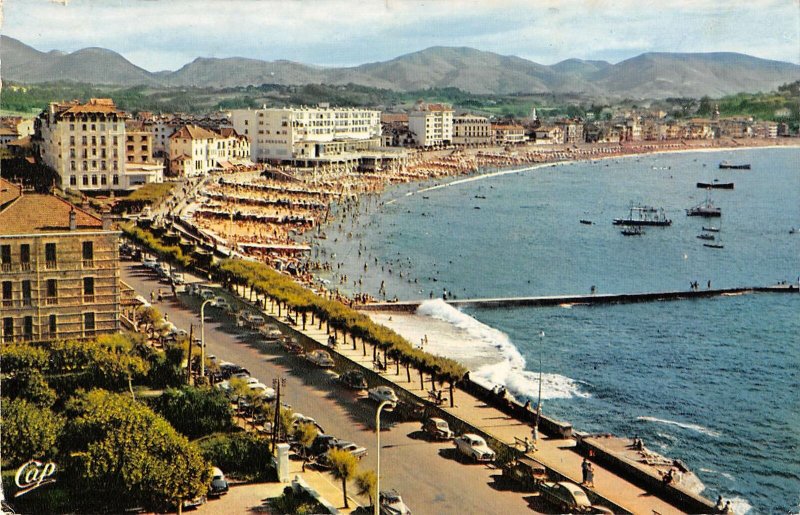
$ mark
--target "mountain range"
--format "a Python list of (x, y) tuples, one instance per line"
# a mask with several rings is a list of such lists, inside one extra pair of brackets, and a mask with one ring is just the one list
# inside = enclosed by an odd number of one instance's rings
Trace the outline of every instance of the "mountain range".
[(124, 86), (183, 87), (193, 86), (218, 88), (268, 84), (289, 85), (318, 84), (346, 85), (352, 84), (403, 91), (453, 87), (475, 94), (524, 94), (537, 93), (578, 94), (590, 97), (649, 98), (721, 96), (743, 92), (772, 91), (782, 84), (800, 79), (800, 65), (763, 59), (736, 53), (647, 53), (616, 63), (570, 59), (551, 65), (543, 65), (519, 57), (502, 55), (466, 47), (433, 47), (385, 61), (350, 67), (323, 67), (283, 60), (267, 61), (235, 57), (227, 58), (198, 58), (175, 71), (151, 72), (135, 65), (116, 52), (103, 48), (91, 47), (68, 53), (57, 51), (41, 52), (11, 37), (1, 36), (0, 41), (0, 74), (3, 80), (30, 84), (61, 81)]

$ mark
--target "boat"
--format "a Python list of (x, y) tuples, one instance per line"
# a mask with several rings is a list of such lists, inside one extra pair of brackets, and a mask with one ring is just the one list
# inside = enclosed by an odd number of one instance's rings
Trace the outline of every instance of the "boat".
[(697, 182), (696, 184), (697, 188), (701, 188), (708, 189), (706, 188), (721, 189), (734, 189), (734, 182), (726, 183), (719, 183), (716, 179), (713, 183)]
[(715, 236), (712, 234), (704, 233), (702, 233), (698, 235), (697, 236), (698, 239), (709, 240), (715, 240)]
[(702, 229), (703, 231), (712, 232), (719, 232), (720, 230), (719, 228), (711, 226), (712, 227), (707, 227), (703, 226)]
[(707, 195), (705, 201), (698, 205), (686, 210), (687, 216), (716, 217), (721, 217), (721, 208), (713, 205), (709, 195)]
[(613, 220), (613, 225), (636, 226), (670, 226), (673, 220), (667, 219), (663, 208), (658, 209), (648, 206), (635, 205), (631, 204), (630, 211), (628, 218), (617, 218)]
[(719, 163), (719, 169), (733, 169), (750, 170), (752, 165), (748, 164), (734, 164), (727, 161), (723, 161)]
[(594, 223), (590, 220), (582, 219), (580, 221), (581, 224), (587, 225), (591, 225)]
[(716, 229), (719, 237), (713, 242), (709, 242), (703, 243), (704, 248), (705, 247), (717, 249), (723, 249), (724, 247), (721, 234), (720, 229)]
[(628, 236), (640, 236), (646, 234), (640, 225), (636, 225), (634, 226), (628, 226), (621, 230), (621, 234)]

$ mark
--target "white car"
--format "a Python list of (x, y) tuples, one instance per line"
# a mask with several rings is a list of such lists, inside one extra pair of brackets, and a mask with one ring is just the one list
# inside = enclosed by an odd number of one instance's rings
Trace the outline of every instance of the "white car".
[(214, 301), (212, 305), (217, 308), (226, 311), (231, 311), (232, 307), (230, 303), (225, 299), (221, 297), (217, 297)]
[(392, 388), (387, 386), (378, 386), (368, 391), (368, 397), (373, 400), (377, 402), (381, 402), (386, 401), (396, 404), (399, 400), (396, 394)]
[(474, 434), (467, 433), (454, 440), (454, 444), (459, 452), (477, 462), (492, 462), (495, 458), (495, 452), (490, 448), (482, 437)]
[(310, 362), (319, 367), (324, 368), (331, 368), (335, 366), (335, 363), (331, 356), (327, 351), (321, 350), (315, 350), (306, 355), (306, 357)]
[(154, 269), (158, 263), (157, 259), (155, 258), (144, 258), (142, 261), (142, 266), (146, 267), (144, 268)]
[(276, 399), (276, 391), (272, 388), (268, 387), (262, 383), (256, 383), (254, 384), (248, 384), (248, 388), (252, 391), (257, 392), (262, 399), (269, 401)]
[[(252, 377), (248, 377), (245, 379), (245, 383), (249, 385), (252, 384), (263, 384), (259, 379)], [(233, 377), (237, 377), (236, 373)]]

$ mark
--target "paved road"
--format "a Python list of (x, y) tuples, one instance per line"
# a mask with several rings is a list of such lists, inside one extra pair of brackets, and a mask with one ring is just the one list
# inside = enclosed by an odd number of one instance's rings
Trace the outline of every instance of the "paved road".
[[(462, 464), (456, 457), (451, 443), (434, 443), (421, 438), (418, 423), (400, 423), (381, 433), (382, 490), (395, 487), (415, 514), (545, 513), (549, 510), (530, 494), (508, 490), (500, 479), (500, 471), (483, 465)], [(286, 377), (286, 386), (282, 400), (291, 405), (294, 409), (314, 418), (330, 434), (365, 446), (369, 453), (362, 463), (365, 468), (375, 469), (376, 443), (374, 428), (375, 405), (359, 395), (340, 387), (334, 382), (331, 374), (311, 366), (299, 357), (286, 355), (277, 346), (261, 343), (251, 334), (238, 330), (230, 316), (226, 319), (216, 310), (206, 306), (205, 340), (208, 353), (246, 367), (252, 375), (269, 386), (276, 377)], [(193, 297), (181, 296), (156, 304), (180, 328), (188, 329), (194, 323), (195, 334), (199, 334), (199, 302)], [(160, 286), (153, 275), (137, 264), (121, 262), (121, 278), (146, 298)], [(342, 499), (328, 499), (334, 504), (341, 505)]]

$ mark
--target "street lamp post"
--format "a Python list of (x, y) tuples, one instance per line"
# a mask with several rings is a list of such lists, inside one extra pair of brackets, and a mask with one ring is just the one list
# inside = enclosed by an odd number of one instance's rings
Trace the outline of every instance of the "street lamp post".
[(540, 334), (541, 343), (540, 341), (539, 363), (538, 398), (537, 405), (537, 409), (533, 433), (534, 441), (534, 445), (537, 445), (539, 436), (538, 429), (541, 415), (542, 391), (542, 362), (543, 342), (545, 334), (543, 330)]
[(376, 454), (377, 459), (376, 474), (376, 489), (374, 503), (374, 515), (379, 515), (380, 505), (380, 452), (381, 448), (380, 439), (380, 415), (383, 408), (389, 404), (394, 409), (395, 403), (387, 400), (380, 403), (377, 409), (376, 416), (377, 449)]
[[(201, 370), (200, 376), (202, 381), (204, 381), (205, 375), (205, 351), (204, 328), (204, 309), (207, 304), (214, 302), (214, 299), (208, 299), (201, 304), (201, 364), (200, 362)], [(191, 360), (191, 356), (187, 359)]]

